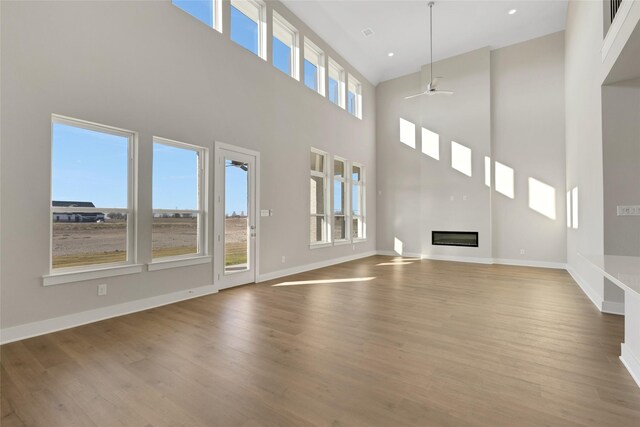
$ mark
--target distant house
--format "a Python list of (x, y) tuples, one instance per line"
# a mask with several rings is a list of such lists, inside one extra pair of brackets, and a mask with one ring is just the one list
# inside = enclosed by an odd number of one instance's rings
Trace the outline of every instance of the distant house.
[[(105, 220), (105, 214), (96, 212), (72, 212), (68, 213), (56, 212), (53, 215), (53, 220), (57, 222), (96, 222)], [(94, 208), (96, 206), (91, 202), (69, 201), (52, 201), (52, 207)]]

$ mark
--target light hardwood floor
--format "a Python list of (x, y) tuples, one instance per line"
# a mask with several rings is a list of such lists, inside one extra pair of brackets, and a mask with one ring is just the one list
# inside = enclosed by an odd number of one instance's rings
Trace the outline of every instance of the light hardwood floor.
[[(232, 289), (212, 295), (6, 345), (1, 348), (1, 394), (2, 426), (31, 425), (54, 426), (165, 426), (309, 426), (640, 426), (640, 391), (617, 357), (623, 336), (623, 318), (599, 313), (566, 272), (555, 270), (431, 261), (399, 260), (378, 256), (259, 284)], [(283, 283), (320, 280), (326, 283)], [(375, 279), (347, 282), (349, 278)]]

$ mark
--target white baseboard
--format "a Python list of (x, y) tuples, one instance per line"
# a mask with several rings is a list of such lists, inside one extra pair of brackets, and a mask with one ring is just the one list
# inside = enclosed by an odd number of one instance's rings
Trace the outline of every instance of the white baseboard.
[[(566, 269), (566, 264), (562, 263), (550, 262), (531, 260), (508, 259), (494, 258), (466, 257), (461, 256), (435, 255), (412, 253), (404, 253), (402, 256), (406, 257), (426, 259), (447, 261), (473, 263), (488, 264), (495, 264), (517, 266), (533, 267), (557, 269)], [(397, 257), (401, 256), (394, 251), (380, 250), (377, 251), (378, 255), (393, 256)]]
[(101, 308), (81, 312), (49, 319), (6, 328), (0, 329), (0, 345), (29, 338), (111, 318), (161, 306), (218, 292), (214, 284), (200, 287), (123, 303)]
[(621, 346), (621, 354), (620, 359), (629, 372), (630, 374), (640, 388), (640, 361), (637, 356), (633, 354), (628, 345), (623, 343)]
[(574, 269), (567, 265), (566, 268), (567, 271), (582, 290), (599, 310), (602, 311), (603, 306), (602, 304), (602, 300), (596, 292), (587, 283)]
[(604, 300), (602, 303), (602, 307), (601, 311), (609, 314), (624, 315), (625, 312), (624, 307), (624, 303), (622, 302), (616, 302), (608, 301)]
[(562, 263), (542, 261), (532, 260), (508, 259), (494, 258), (494, 263), (496, 264), (517, 266), (532, 267), (545, 268), (566, 270), (566, 264)]
[(367, 251), (369, 252), (360, 253), (342, 257), (294, 267), (263, 274), (258, 275), (258, 282), (262, 282), (308, 271), (326, 267), (375, 255), (377, 255), (377, 251)]

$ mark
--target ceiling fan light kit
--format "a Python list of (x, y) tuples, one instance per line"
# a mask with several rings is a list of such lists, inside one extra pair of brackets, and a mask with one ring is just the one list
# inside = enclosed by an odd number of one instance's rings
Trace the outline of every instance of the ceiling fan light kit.
[(433, 7), (435, 3), (432, 1), (428, 3), (429, 9), (429, 41), (430, 45), (429, 82), (425, 91), (423, 92), (405, 97), (405, 99), (409, 99), (417, 97), (424, 95), (451, 95), (454, 93), (452, 91), (442, 90), (438, 90), (437, 87), (439, 81), (442, 77), (433, 78)]

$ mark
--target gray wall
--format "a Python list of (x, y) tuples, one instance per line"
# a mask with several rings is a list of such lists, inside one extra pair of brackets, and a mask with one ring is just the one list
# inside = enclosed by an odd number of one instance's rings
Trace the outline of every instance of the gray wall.
[[(2, 328), (206, 285), (213, 284), (212, 265), (200, 265), (85, 282), (42, 287), (42, 277), (49, 270), (50, 122), (53, 113), (138, 131), (139, 141), (139, 262), (150, 261), (152, 135), (213, 148), (215, 139), (262, 152), (261, 207), (275, 210), (275, 216), (261, 220), (261, 274), (375, 250), (376, 215), (375, 112), (375, 88), (276, 1), (267, 4), (278, 11), (363, 83), (364, 118), (359, 120), (229, 40), (229, 34), (215, 32), (168, 2), (5, 2), (1, 2), (2, 154), (1, 164), (2, 220), (2, 295)], [(314, 250), (309, 250), (309, 147), (313, 146), (367, 166), (367, 204), (369, 240), (365, 243)], [(99, 299), (96, 295), (96, 283), (109, 283), (109, 294)], [(281, 264), (281, 255), (286, 255), (287, 263)]]
[[(564, 35), (562, 31), (550, 35), (496, 50), (491, 52), (491, 107), (492, 142), (491, 151), (494, 159), (514, 169), (515, 173), (515, 198), (511, 199), (497, 192), (492, 195), (493, 255), (497, 259), (524, 260), (564, 263), (566, 258), (565, 140), (564, 103)], [(529, 204), (529, 177), (547, 184), (555, 189), (555, 220), (532, 209)]]
[[(455, 90), (454, 96), (427, 96), (405, 101), (404, 96), (417, 92), (428, 78), (428, 69), (424, 67), (422, 72), (381, 83), (377, 88), (378, 216), (378, 249), (393, 251), (395, 238), (402, 240), (407, 253), (455, 259), (471, 258), (482, 263), (495, 259), (504, 262), (559, 266), (565, 262), (566, 252), (564, 109), (564, 67), (563, 32), (492, 51), (487, 48), (434, 63), (435, 74), (445, 76), (440, 88)], [(485, 155), (515, 169), (515, 198), (511, 199), (485, 186)], [(528, 177), (534, 178), (555, 188), (556, 218), (551, 219), (529, 208)], [(472, 230), (480, 232), (480, 248), (431, 247), (431, 230)], [(466, 176), (451, 168), (451, 140), (470, 147), (473, 152), (472, 177)], [(440, 134), (440, 160), (435, 160), (421, 153), (420, 129), (421, 125)], [(413, 150), (399, 141), (399, 117), (417, 123), (417, 147)]]
[(640, 80), (636, 80), (602, 87), (603, 117), (604, 198), (604, 248), (605, 254), (615, 255), (640, 256), (640, 216), (617, 216), (617, 205), (640, 205)]

